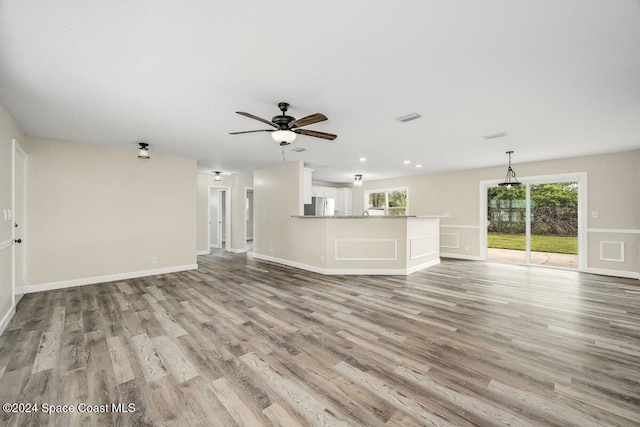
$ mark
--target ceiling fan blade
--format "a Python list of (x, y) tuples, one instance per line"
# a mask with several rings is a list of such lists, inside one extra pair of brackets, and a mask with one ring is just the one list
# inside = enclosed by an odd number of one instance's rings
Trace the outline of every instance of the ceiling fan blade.
[(239, 134), (251, 133), (258, 132), (272, 132), (274, 131), (269, 129), (266, 129), (262, 130), (257, 130), (245, 131), (233, 132), (229, 133), (232, 135)]
[(329, 140), (333, 140), (338, 136), (334, 134), (332, 134), (304, 129), (294, 129), (293, 132), (304, 135), (309, 136), (316, 137)]
[(315, 113), (317, 114), (310, 115), (294, 121), (289, 124), (289, 129), (298, 128), (327, 120), (327, 117), (320, 113)]
[(257, 120), (276, 128), (278, 128), (279, 127), (270, 121), (259, 117), (249, 113), (243, 112), (235, 112), (238, 114)]

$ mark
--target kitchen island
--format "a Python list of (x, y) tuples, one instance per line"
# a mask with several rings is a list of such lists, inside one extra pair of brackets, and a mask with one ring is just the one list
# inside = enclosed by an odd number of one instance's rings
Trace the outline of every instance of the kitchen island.
[(439, 216), (291, 216), (291, 232), (296, 236), (298, 250), (287, 259), (255, 254), (255, 258), (273, 261), (324, 274), (357, 274), (406, 275), (440, 263), (439, 248)]

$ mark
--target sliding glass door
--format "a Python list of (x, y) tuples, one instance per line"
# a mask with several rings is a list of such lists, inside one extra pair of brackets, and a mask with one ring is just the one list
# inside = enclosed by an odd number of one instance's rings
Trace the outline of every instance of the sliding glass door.
[(558, 181), (546, 179), (541, 182), (534, 180), (509, 188), (501, 187), (491, 184), (485, 185), (486, 197), (486, 259), (496, 261), (570, 268), (577, 268), (579, 257), (579, 180)]
[(531, 231), (531, 257), (530, 261), (532, 264), (576, 268), (578, 263), (578, 182), (561, 182), (559, 183), (531, 184), (530, 189), (531, 211), (530, 225)]
[(526, 226), (527, 220), (526, 195), (525, 186), (507, 188), (496, 186), (487, 188), (487, 199), (488, 203), (487, 214), (487, 259), (501, 261), (521, 263), (527, 263), (527, 249)]

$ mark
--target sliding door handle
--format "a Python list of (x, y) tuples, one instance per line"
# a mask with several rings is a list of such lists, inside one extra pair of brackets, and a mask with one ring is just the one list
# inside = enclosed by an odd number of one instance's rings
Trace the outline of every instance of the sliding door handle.
[(15, 239), (14, 242), (19, 243), (23, 242), (22, 241), (22, 239)]

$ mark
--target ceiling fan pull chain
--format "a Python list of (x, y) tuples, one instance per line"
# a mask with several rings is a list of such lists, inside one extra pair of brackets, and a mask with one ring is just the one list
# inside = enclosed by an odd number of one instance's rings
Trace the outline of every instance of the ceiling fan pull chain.
[(285, 159), (285, 149), (283, 145), (282, 150), (282, 158), (283, 162), (287, 161)]

